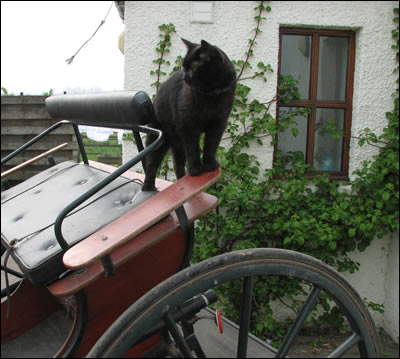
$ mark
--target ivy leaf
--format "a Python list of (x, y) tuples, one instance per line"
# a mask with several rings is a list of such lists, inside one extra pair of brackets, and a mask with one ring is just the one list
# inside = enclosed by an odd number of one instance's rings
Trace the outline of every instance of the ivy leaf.
[(289, 237), (285, 237), (284, 242), (284, 246), (285, 246), (289, 245), (292, 241), (293, 240)]
[(292, 129), (291, 127), (291, 132), (294, 137), (298, 137), (297, 136), (299, 132), (298, 128), (294, 127)]
[(355, 236), (356, 232), (356, 229), (355, 228), (351, 228), (348, 230), (348, 234), (351, 238)]
[(350, 202), (346, 200), (340, 203), (340, 207), (344, 210), (346, 210), (349, 206)]

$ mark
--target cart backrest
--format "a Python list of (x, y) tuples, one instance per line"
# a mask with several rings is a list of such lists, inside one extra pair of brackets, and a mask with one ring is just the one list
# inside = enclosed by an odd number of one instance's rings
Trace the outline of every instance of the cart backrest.
[(67, 120), (73, 123), (85, 125), (125, 129), (131, 129), (138, 125), (145, 125), (149, 123), (154, 116), (153, 105), (148, 95), (142, 91), (118, 91), (116, 92), (109, 92), (90, 94), (62, 95), (52, 96), (45, 100), (47, 110), (52, 118), (59, 120)]

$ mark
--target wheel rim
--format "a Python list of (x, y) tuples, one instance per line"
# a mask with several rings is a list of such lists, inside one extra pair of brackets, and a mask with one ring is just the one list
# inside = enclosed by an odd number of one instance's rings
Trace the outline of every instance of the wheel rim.
[[(173, 307), (185, 301), (193, 296), (217, 285), (235, 279), (260, 275), (279, 275), (292, 277), (310, 282), (314, 288), (308, 299), (311, 306), (319, 296), (319, 291), (322, 290), (331, 296), (343, 311), (349, 322), (355, 335), (350, 336), (333, 355), (339, 354), (358, 341), (360, 356), (370, 356), (379, 352), (379, 344), (371, 335), (375, 330), (373, 323), (360, 298), (342, 277), (321, 262), (304, 255), (288, 253), (288, 251), (277, 250), (285, 256), (276, 256), (277, 252), (273, 250), (241, 251), (230, 253), (230, 262), (219, 258), (210, 260), (207, 265), (182, 272), (171, 278), (154, 289), (135, 304), (131, 310), (137, 318), (125, 318), (126, 323), (119, 327), (120, 338), (116, 340), (105, 351), (106, 355), (120, 355), (127, 350), (138, 334), (146, 332), (150, 327)], [(285, 356), (292, 343), (290, 337), (279, 350), (277, 355)], [(238, 356), (242, 356), (245, 349), (239, 350), (243, 344), (239, 344)], [(189, 274), (193, 276), (190, 281), (186, 279)], [(309, 313), (307, 306), (305, 314)], [(334, 281), (335, 287), (330, 286)], [(148, 302), (151, 297), (153, 302)], [(301, 325), (305, 320), (300, 320)]]

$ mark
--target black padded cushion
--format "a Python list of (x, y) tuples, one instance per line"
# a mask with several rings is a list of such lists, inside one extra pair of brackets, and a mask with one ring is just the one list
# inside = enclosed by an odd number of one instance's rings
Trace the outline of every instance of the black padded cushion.
[(51, 117), (58, 120), (67, 120), (75, 123), (95, 126), (126, 129), (131, 129), (135, 126), (148, 124), (152, 119), (154, 115), (152, 102), (146, 93), (142, 91), (118, 91), (116, 92), (109, 92), (89, 94), (59, 95), (50, 97), (45, 100), (46, 108)]
[[(107, 172), (73, 161), (67, 161), (48, 169), (1, 194), (1, 235), (3, 244), (7, 249), (12, 239), (19, 240), (11, 254), (25, 275), (36, 285), (46, 284), (58, 278), (66, 269), (62, 262), (62, 251), (55, 237), (54, 230), (54, 222), (60, 211), (94, 185), (107, 176)], [(85, 238), (121, 216), (156, 193), (157, 192), (143, 192), (141, 184), (132, 181), (123, 177), (119, 177), (73, 211), (63, 220), (62, 231), (63, 235), (67, 242), (72, 245)]]

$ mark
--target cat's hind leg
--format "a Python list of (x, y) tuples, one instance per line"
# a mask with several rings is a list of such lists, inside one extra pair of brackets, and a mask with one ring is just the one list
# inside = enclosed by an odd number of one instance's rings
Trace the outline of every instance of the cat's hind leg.
[[(146, 164), (145, 177), (144, 184), (142, 190), (145, 191), (152, 191), (156, 190), (155, 183), (157, 172), (169, 148), (169, 144), (163, 143), (158, 149), (151, 153), (146, 157)], [(148, 145), (147, 140), (145, 145)]]
[(173, 146), (172, 148), (173, 162), (175, 174), (177, 179), (181, 178), (182, 177), (186, 174), (185, 168), (186, 160), (184, 149), (182, 146)]

